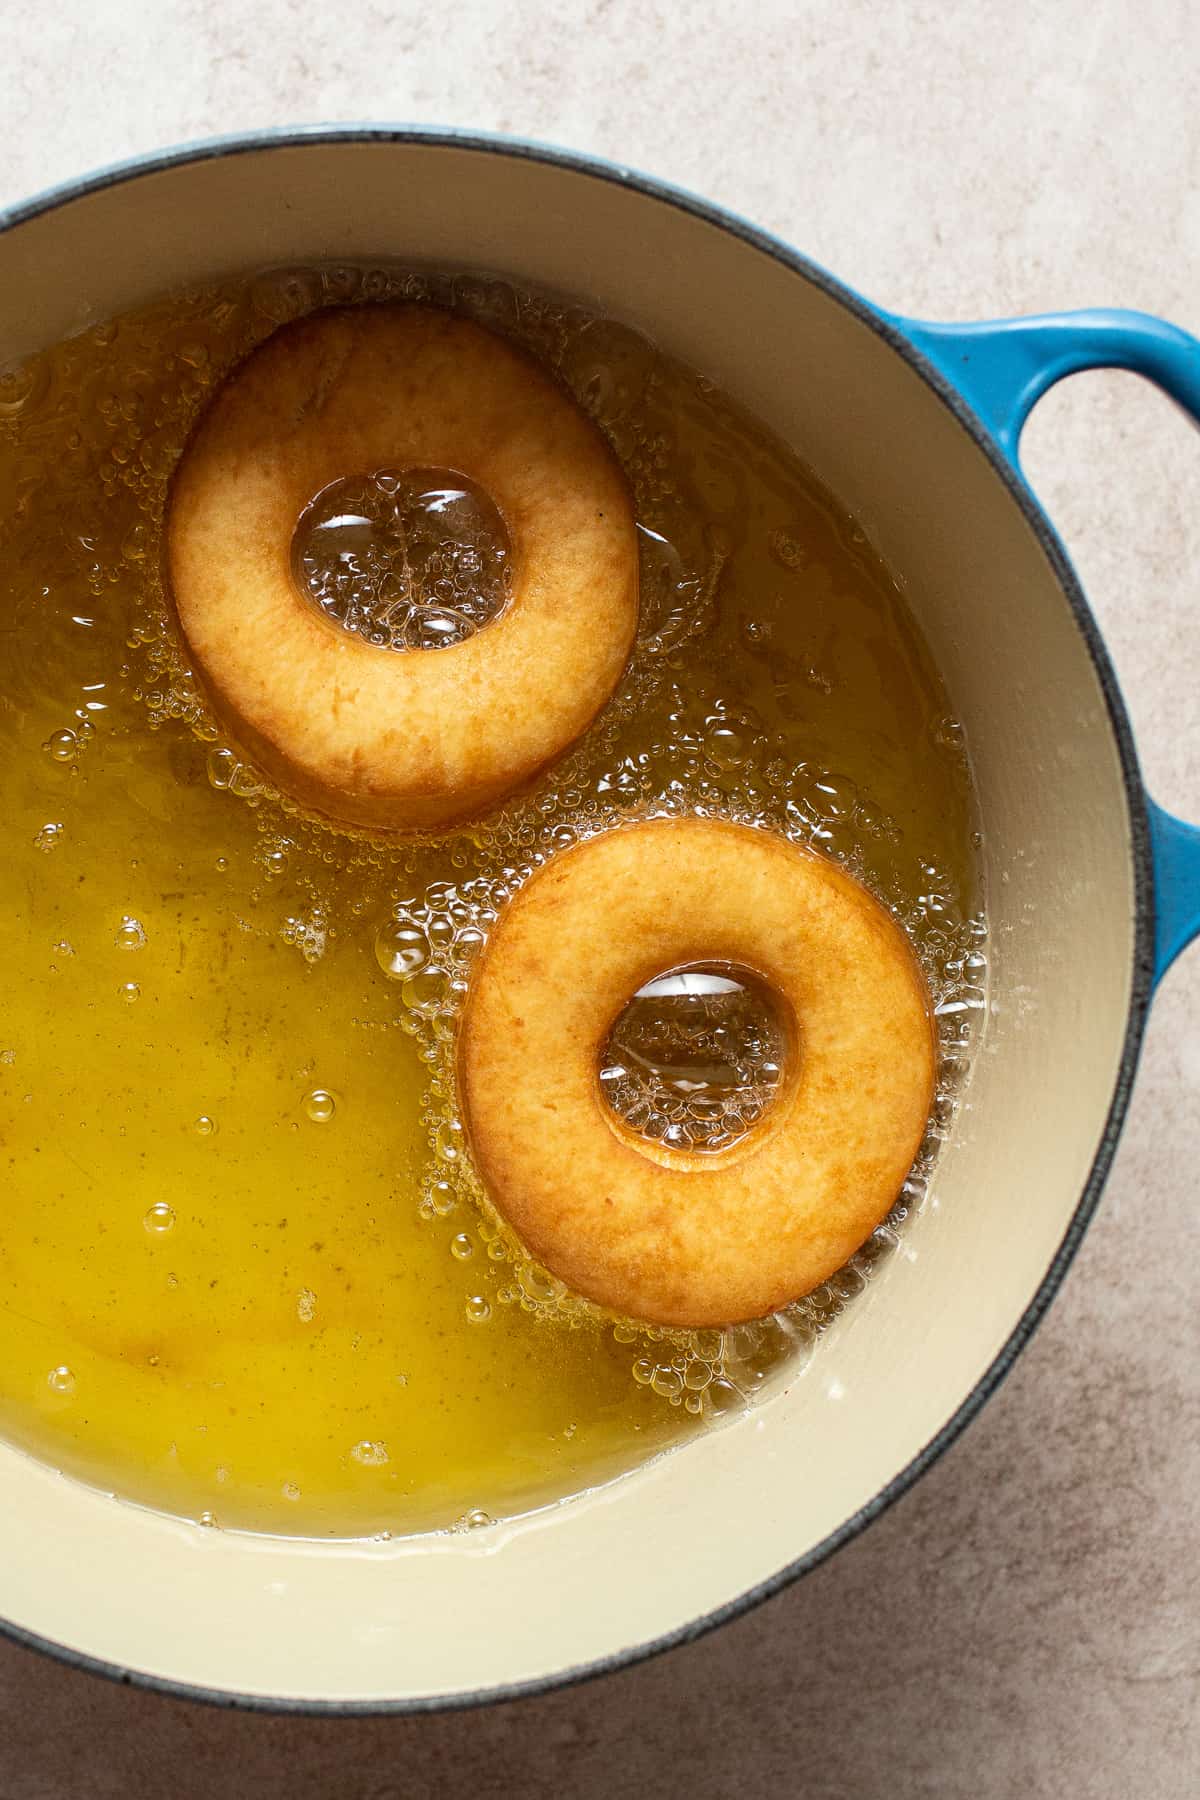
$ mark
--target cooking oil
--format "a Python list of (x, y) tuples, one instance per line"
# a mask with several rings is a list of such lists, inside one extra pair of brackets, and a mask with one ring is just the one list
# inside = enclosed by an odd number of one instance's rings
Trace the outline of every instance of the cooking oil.
[[(623, 325), (497, 279), (378, 265), (274, 270), (175, 295), (60, 344), (0, 378), (0, 910), (6, 935), (0, 1033), (0, 1148), (7, 1174), (0, 1224), (0, 1430), (14, 1443), (90, 1484), (211, 1526), (324, 1536), (468, 1529), (596, 1485), (745, 1406), (779, 1367), (798, 1368), (922, 1204), (983, 1005), (986, 933), (978, 892), (969, 765), (962, 731), (893, 576), (816, 475), (724, 394)], [(277, 325), (320, 306), (407, 299), (454, 308), (516, 341), (558, 376), (606, 435), (630, 477), (639, 521), (643, 598), (638, 645), (618, 691), (587, 737), (531, 791), (469, 828), (438, 837), (387, 840), (343, 832), (299, 812), (224, 736), (193, 679), (161, 582), (161, 525), (169, 481), (190, 427), (221, 378)], [(507, 897), (556, 850), (626, 817), (709, 812), (766, 825), (843, 862), (893, 909), (917, 946), (938, 1006), (942, 1079), (926, 1146), (891, 1218), (837, 1277), (774, 1318), (725, 1331), (669, 1332), (601, 1314), (523, 1256), (475, 1182), (454, 1089), (454, 1032), (473, 961)], [(507, 593), (507, 549), (482, 497), (431, 472), (347, 470), (336, 494), (316, 496), (297, 539), (297, 584), (335, 620), (402, 654), (431, 654), (486, 624)], [(596, 1073), (613, 1105), (650, 1136), (720, 1149), (769, 1107), (782, 1049), (768, 1006), (732, 970), (667, 971), (631, 1002)], [(397, 495), (411, 503), (401, 572), (388, 545)]]

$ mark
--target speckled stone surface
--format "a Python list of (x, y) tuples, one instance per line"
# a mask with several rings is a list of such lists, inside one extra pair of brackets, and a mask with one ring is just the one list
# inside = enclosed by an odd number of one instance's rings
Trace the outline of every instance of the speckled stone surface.
[[(1004, 1389), (940, 1465), (865, 1535), (799, 1586), (719, 1634), (639, 1669), (533, 1702), (451, 1717), (341, 1722), (230, 1715), (122, 1690), (0, 1645), (0, 1795), (5, 1800), (287, 1795), (289, 1800), (418, 1800), (422, 1795), (751, 1796), (1173, 1800), (1200, 1792), (1198, 1502), (1200, 1487), (1195, 1218), (1200, 1122), (1200, 951), (1175, 969), (1157, 1003), (1129, 1123), (1104, 1203), (1056, 1306)], [(1144, 307), (1200, 331), (1200, 21), (1190, 0), (977, 0), (958, 6), (844, 0), (587, 4), (301, 0), (9, 0), (0, 77), (0, 202), (107, 161), (195, 136), (271, 124), (335, 119), (418, 120), (509, 130), (616, 157), (712, 196), (780, 233), (885, 305), (944, 319), (1106, 302)], [(1178, 810), (1200, 818), (1200, 442), (1161, 396), (1127, 376), (1079, 377), (1042, 404), (1026, 439), (1026, 465), (1073, 553), (1117, 660), (1153, 791)]]

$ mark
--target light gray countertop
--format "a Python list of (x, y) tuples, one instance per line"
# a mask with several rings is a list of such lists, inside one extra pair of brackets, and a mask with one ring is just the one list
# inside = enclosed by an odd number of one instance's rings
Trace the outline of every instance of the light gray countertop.
[[(830, 1564), (747, 1618), (643, 1668), (531, 1702), (453, 1717), (346, 1722), (234, 1716), (123, 1690), (0, 1645), (0, 1795), (6, 1800), (288, 1795), (288, 1800), (416, 1800), (423, 1795), (857, 1796), (1172, 1800), (1200, 1792), (1197, 1496), (1200, 1492), (1195, 1220), (1200, 1123), (1200, 950), (1174, 970), (1157, 1002), (1126, 1132), (1102, 1207), (1056, 1305), (998, 1398), (916, 1489)], [(59, 7), (9, 0), (0, 73), (0, 203), (138, 151), (232, 129), (317, 120), (411, 120), (506, 130), (604, 154), (695, 189), (774, 229), (874, 299), (915, 316), (958, 318), (1100, 303), (1141, 306), (1200, 332), (1200, 20), (1189, 0), (970, 0), (961, 6), (818, 0), (814, 4), (531, 0), (335, 5), (323, 0), (65, 0)], [(1067, 541), (1114, 653), (1153, 792), (1179, 812), (1200, 817), (1200, 441), (1160, 395), (1129, 376), (1089, 375), (1060, 388), (1040, 406), (1026, 438), (1026, 468)]]

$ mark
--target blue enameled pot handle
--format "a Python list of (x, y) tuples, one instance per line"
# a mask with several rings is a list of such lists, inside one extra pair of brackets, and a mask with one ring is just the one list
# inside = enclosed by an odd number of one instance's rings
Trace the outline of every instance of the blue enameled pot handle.
[[(1155, 317), (1131, 311), (1100, 309), (960, 325), (929, 324), (898, 319), (893, 321), (957, 391), (996, 439), (1019, 473), (1019, 436), (1034, 405), (1059, 379), (1083, 370), (1112, 367), (1133, 371), (1154, 382), (1200, 426), (1200, 340)], [(1155, 979), (1157, 983), (1179, 952), (1200, 933), (1200, 830), (1173, 817), (1147, 797), (1155, 887)]]

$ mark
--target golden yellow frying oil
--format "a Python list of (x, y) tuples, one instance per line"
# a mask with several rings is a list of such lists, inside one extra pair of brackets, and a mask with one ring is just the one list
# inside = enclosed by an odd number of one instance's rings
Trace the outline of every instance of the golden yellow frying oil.
[[(983, 973), (965, 749), (936, 674), (886, 569), (805, 468), (715, 391), (625, 329), (495, 281), (341, 267), (271, 274), (177, 297), (84, 334), (0, 378), (0, 909), (4, 944), (0, 1034), (0, 1432), (52, 1463), (119, 1494), (223, 1526), (317, 1533), (400, 1532), (475, 1523), (576, 1491), (637, 1462), (746, 1398), (771, 1366), (803, 1353), (893, 1240), (947, 1126)], [(606, 431), (632, 477), (642, 526), (644, 602), (641, 642), (619, 696), (588, 739), (537, 791), (471, 832), (417, 845), (355, 841), (288, 811), (221, 738), (190, 681), (161, 601), (159, 527), (166, 485), (191, 421), (225, 370), (278, 323), (322, 303), (412, 296), (458, 307), (516, 338), (555, 369)], [(929, 1144), (894, 1218), (833, 1283), (763, 1326), (682, 1338), (601, 1318), (524, 1261), (475, 1194), (452, 1093), (454, 1022), (473, 954), (505, 897), (540, 857), (622, 815), (703, 808), (759, 820), (845, 859), (895, 908), (915, 938), (942, 1007), (945, 1078)]]

